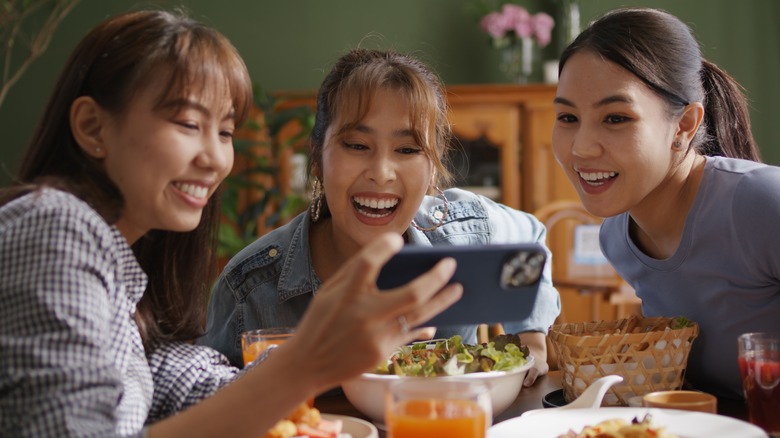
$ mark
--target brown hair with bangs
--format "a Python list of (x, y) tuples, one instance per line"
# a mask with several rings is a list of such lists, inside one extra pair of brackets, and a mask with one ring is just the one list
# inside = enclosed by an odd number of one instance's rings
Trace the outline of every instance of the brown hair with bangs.
[[(121, 117), (136, 93), (161, 75), (168, 75), (169, 85), (156, 103), (158, 109), (166, 108), (193, 94), (212, 102), (227, 92), (231, 96), (236, 127), (245, 121), (252, 103), (252, 85), (244, 62), (232, 44), (220, 33), (177, 12), (157, 11), (134, 11), (108, 19), (97, 26), (80, 42), (65, 65), (21, 164), (16, 184), (8, 193), (7, 200), (44, 186), (55, 187), (69, 191), (89, 203), (111, 225), (121, 216), (124, 201), (120, 191), (107, 175), (101, 163), (84, 153), (74, 139), (69, 120), (70, 107), (79, 96), (90, 96), (104, 109)], [(220, 193), (219, 189), (210, 199), (195, 230), (186, 233), (157, 230), (149, 232), (132, 246), (137, 258), (149, 278), (147, 289), (137, 309), (136, 318), (147, 352), (151, 352), (161, 341), (190, 341), (202, 333), (210, 285), (215, 273), (217, 234), (220, 216)]]
[(327, 131), (331, 128), (337, 137), (355, 127), (367, 114), (376, 91), (382, 88), (388, 88), (404, 95), (411, 107), (410, 116), (413, 135), (433, 164), (437, 175), (436, 185), (445, 186), (451, 181), (451, 175), (445, 163), (452, 133), (448, 119), (448, 108), (443, 85), (438, 76), (419, 59), (390, 50), (353, 49), (337, 60), (334, 66), (322, 83), (318, 92), (316, 117), (310, 140), (311, 154), (310, 171), (320, 173), (322, 166), (322, 152)]

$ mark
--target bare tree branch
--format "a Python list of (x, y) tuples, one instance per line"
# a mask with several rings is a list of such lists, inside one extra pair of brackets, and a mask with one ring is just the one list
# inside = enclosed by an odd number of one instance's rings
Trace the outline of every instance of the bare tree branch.
[[(0, 79), (0, 106), (1, 106), (11, 87), (17, 82), (32, 63), (36, 59), (47, 49), (56, 30), (61, 22), (80, 0), (0, 0), (0, 37), (4, 37), (0, 53), (4, 53), (2, 75)], [(24, 32), (29, 18), (44, 8), (48, 11), (43, 23), (38, 30), (33, 29), (29, 31), (29, 37)], [(14, 66), (14, 55), (18, 40), (23, 37), (28, 37), (29, 45), (22, 60)]]

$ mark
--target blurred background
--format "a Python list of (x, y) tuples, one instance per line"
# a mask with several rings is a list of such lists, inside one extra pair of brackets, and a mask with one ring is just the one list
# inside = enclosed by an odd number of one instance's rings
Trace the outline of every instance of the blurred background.
[[(480, 2), (473, 0), (221, 0), (189, 0), (145, 2), (126, 0), (79, 0), (64, 15), (54, 31), (51, 43), (25, 70), (9, 90), (0, 107), (0, 187), (9, 183), (57, 76), (68, 55), (81, 37), (104, 18), (127, 10), (145, 8), (184, 8), (192, 17), (215, 27), (231, 39), (245, 59), (254, 82), (268, 91), (310, 91), (315, 90), (334, 60), (347, 50), (356, 46), (390, 48), (414, 54), (434, 66), (447, 85), (504, 83), (511, 81), (500, 71), (501, 51), (492, 46), (490, 38), (479, 26)], [(766, 162), (780, 165), (780, 131), (773, 126), (780, 102), (780, 27), (775, 24), (780, 15), (780, 2), (773, 0), (686, 0), (631, 1), (627, 0), (586, 0), (578, 2), (581, 27), (605, 11), (619, 6), (650, 6), (668, 10), (690, 25), (701, 43), (705, 56), (720, 65), (742, 84), (751, 103), (754, 133)], [(540, 61), (555, 60), (563, 48), (562, 6), (572, 0), (516, 0), (531, 13), (545, 12), (554, 18), (553, 41), (537, 53)], [(36, 0), (2, 0), (0, 4), (0, 25), (8, 25), (11, 8), (22, 3), (35, 4)], [(22, 25), (31, 30), (39, 27), (45, 18), (42, 11)], [(544, 78), (540, 62), (528, 82), (542, 82)], [(18, 50), (31, 43), (22, 38), (15, 41)], [(16, 69), (19, 58), (14, 58), (9, 65)], [(3, 68), (10, 68), (6, 59)]]

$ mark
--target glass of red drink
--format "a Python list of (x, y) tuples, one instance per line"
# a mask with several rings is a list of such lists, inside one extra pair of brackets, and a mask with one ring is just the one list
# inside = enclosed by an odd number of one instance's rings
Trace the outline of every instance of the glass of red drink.
[(772, 436), (780, 436), (780, 333), (747, 333), (738, 336), (738, 359), (745, 397), (747, 402), (750, 422), (762, 428)]

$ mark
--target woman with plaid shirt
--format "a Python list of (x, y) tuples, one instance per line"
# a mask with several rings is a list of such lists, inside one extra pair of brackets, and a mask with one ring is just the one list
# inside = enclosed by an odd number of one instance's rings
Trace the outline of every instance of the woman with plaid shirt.
[(369, 368), (401, 344), (433, 334), (427, 329), (408, 329), (432, 317), (460, 297), (460, 286), (445, 286), (455, 267), (449, 259), (413, 282), (390, 293), (378, 293), (374, 282), (381, 265), (403, 246), (399, 236), (383, 236), (343, 266), (313, 302), (295, 337), (261, 363), (237, 373), (218, 352), (190, 342), (201, 335), (219, 218), (218, 189), (233, 163), (232, 134), (246, 118), (252, 101), (250, 77), (241, 58), (225, 36), (181, 15), (158, 11), (130, 12), (102, 22), (80, 42), (66, 65), (22, 163), (15, 186), (3, 191), (0, 201), (0, 373), (0, 436), (257, 436), (303, 401)]

